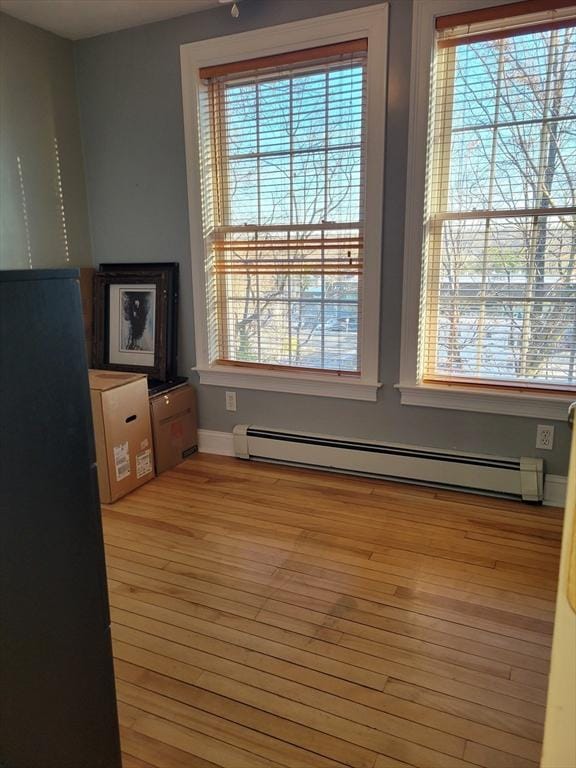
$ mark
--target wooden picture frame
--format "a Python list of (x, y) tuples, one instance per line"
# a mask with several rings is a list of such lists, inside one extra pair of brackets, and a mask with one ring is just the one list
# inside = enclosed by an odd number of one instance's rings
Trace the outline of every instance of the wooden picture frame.
[(100, 369), (145, 373), (152, 382), (166, 382), (177, 375), (177, 325), (178, 265), (174, 263), (153, 263), (149, 264), (102, 264), (94, 276), (94, 321), (93, 366)]

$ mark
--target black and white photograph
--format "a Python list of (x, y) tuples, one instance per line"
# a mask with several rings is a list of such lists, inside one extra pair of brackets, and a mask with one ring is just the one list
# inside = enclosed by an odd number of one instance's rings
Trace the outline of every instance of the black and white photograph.
[(123, 365), (154, 366), (155, 320), (156, 287), (152, 285), (121, 283), (109, 285), (109, 315), (108, 358), (110, 363)]
[(120, 288), (119, 292), (120, 306), (120, 342), (119, 347), (121, 352), (132, 352), (149, 353), (154, 351), (155, 323), (155, 288), (149, 289), (132, 289)]

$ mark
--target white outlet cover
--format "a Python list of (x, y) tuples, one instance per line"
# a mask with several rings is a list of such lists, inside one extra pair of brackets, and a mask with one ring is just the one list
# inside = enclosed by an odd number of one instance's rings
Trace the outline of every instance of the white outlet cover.
[(553, 448), (554, 436), (554, 425), (537, 425), (536, 447), (537, 449), (550, 450)]
[(234, 391), (226, 391), (225, 396), (226, 406), (226, 410), (231, 411), (236, 411), (237, 407), (236, 392)]

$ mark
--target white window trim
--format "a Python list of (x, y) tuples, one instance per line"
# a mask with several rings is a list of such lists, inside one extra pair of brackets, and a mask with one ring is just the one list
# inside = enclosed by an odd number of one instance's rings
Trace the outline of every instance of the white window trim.
[[(203, 384), (326, 396), (373, 401), (377, 400), (379, 363), (380, 287), (381, 268), (386, 95), (388, 8), (386, 2), (373, 6), (187, 44), (181, 46), (182, 91), (186, 152), (196, 351), (197, 371)], [(199, 160), (199, 95), (201, 85), (197, 70), (202, 67), (345, 41), (368, 37), (367, 98), (367, 147), (365, 237), (362, 333), (361, 344), (362, 376), (335, 376), (329, 373), (277, 372), (238, 366), (209, 364), (204, 262), (205, 248), (202, 223), (201, 184)]]
[(417, 360), (421, 279), (428, 120), (431, 66), (434, 47), (435, 17), (495, 5), (494, 0), (415, 0), (413, 13), (410, 97), (410, 116), (408, 146), (405, 230), (400, 383), (395, 386), (400, 390), (402, 404), (408, 405), (562, 420), (566, 420), (568, 407), (576, 396), (552, 395), (475, 389), (455, 385), (425, 384), (418, 381)]

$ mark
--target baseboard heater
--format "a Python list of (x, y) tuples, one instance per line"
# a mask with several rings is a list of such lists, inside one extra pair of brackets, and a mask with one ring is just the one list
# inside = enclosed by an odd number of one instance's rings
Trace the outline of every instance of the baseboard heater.
[(486, 494), (506, 496), (540, 503), (543, 498), (543, 459), (527, 457), (511, 458), (473, 454), (409, 446), (268, 429), (249, 425), (238, 425), (233, 429), (235, 455), (240, 458), (307, 466), (307, 467), (422, 484)]

